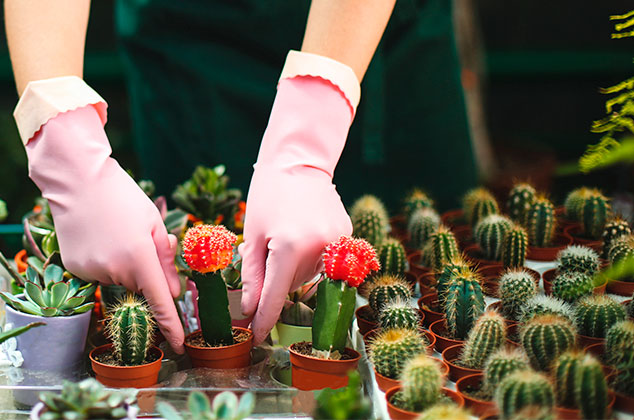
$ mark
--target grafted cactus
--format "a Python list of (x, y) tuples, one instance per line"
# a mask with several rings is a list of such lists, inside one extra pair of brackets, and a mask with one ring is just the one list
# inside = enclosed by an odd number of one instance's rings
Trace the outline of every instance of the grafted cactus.
[(420, 189), (416, 188), (409, 194), (408, 194), (404, 201), (404, 213), (408, 219), (417, 211), (423, 209), (429, 209), (433, 208), (434, 203), (432, 199), (424, 192)]
[(406, 362), (413, 357), (425, 351), (426, 340), (418, 331), (414, 330), (400, 328), (392, 329), (393, 328), (382, 331), (374, 337), (368, 347), (370, 358), (378, 373), (384, 376), (395, 379), (398, 378)]
[(520, 267), (524, 266), (527, 252), (528, 242), (528, 234), (524, 228), (516, 224), (514, 224), (506, 234), (503, 241), (501, 258), (504, 267)]
[(608, 200), (600, 191), (594, 189), (589, 191), (587, 196), (585, 197), (581, 211), (579, 216), (584, 228), (584, 235), (589, 238), (598, 239), (601, 237), (606, 223), (610, 216), (610, 206)]
[(522, 309), (522, 313), (520, 319), (521, 323), (526, 323), (536, 316), (550, 314), (559, 316), (566, 319), (570, 322), (574, 322), (574, 312), (571, 305), (560, 299), (551, 296), (537, 295), (527, 301)]
[(463, 209), (465, 217), (472, 227), (476, 225), (481, 219), (491, 214), (495, 214), (499, 213), (499, 208), (497, 202), (491, 192), (484, 188), (477, 188), (467, 192), (463, 198)]
[(501, 348), (495, 352), (486, 360), (484, 368), (484, 375), (483, 388), (488, 392), (493, 393), (503, 379), (512, 373), (519, 370), (526, 370), (530, 369), (529, 361), (526, 355), (522, 350), (515, 348)]
[(570, 245), (558, 253), (557, 258), (557, 268), (559, 272), (581, 272), (586, 274), (592, 276), (599, 270), (599, 256), (593, 249), (586, 246), (578, 245)]
[(570, 192), (567, 196), (564, 203), (565, 215), (568, 220), (575, 221), (580, 221), (583, 204), (590, 191), (590, 189), (586, 187), (580, 187)]
[(146, 303), (138, 299), (132, 294), (128, 294), (126, 298), (112, 309), (106, 321), (106, 334), (113, 344), (114, 354), (116, 358), (122, 365), (129, 366), (139, 365), (145, 363), (147, 352), (152, 345), (155, 323), (150, 310)]
[(444, 310), (448, 333), (455, 339), (462, 340), (466, 338), (475, 321), (484, 311), (485, 305), (481, 287), (481, 280), (480, 276), (469, 269), (465, 270), (461, 270), (455, 275), (453, 280), (449, 283), (444, 300)]
[(604, 338), (610, 327), (626, 318), (626, 313), (625, 308), (611, 297), (604, 295), (592, 295), (581, 298), (575, 307), (576, 324), (579, 334), (599, 338)]
[(430, 208), (423, 208), (413, 212), (409, 218), (407, 228), (408, 233), (410, 240), (411, 246), (416, 249), (422, 249), (432, 233), (436, 231), (439, 228), (441, 221), (440, 217), (436, 211)]
[(496, 311), (487, 311), (479, 317), (469, 334), (460, 357), (463, 366), (472, 369), (481, 369), (488, 357), (502, 346), (506, 338), (505, 321)]
[(431, 234), (428, 240), (428, 246), (426, 249), (428, 252), (424, 254), (429, 266), (437, 271), (441, 271), (446, 263), (456, 256), (459, 252), (457, 242), (453, 233), (445, 226), (441, 225), (435, 232)]
[(505, 420), (513, 418), (519, 411), (528, 406), (537, 406), (552, 410), (555, 400), (554, 393), (550, 382), (546, 376), (529, 370), (521, 370), (513, 373), (505, 378), (500, 384), (495, 393), (495, 401), (497, 406), (500, 411), (500, 417)]
[(530, 208), (536, 197), (536, 191), (534, 187), (527, 183), (519, 183), (514, 185), (509, 194), (507, 205), (510, 217), (517, 223), (522, 224), (526, 224), (526, 216)]
[(559, 355), (574, 347), (576, 331), (571, 323), (566, 319), (553, 315), (541, 315), (533, 318), (522, 327), (520, 333), (520, 341), (529, 358), (532, 367), (538, 370), (546, 371), (550, 369), (552, 365)]
[(553, 205), (544, 195), (536, 198), (529, 211), (527, 217), (527, 229), (529, 237), (529, 242), (532, 246), (539, 247), (548, 247), (551, 243), (555, 232), (556, 222), (554, 209)]
[(508, 217), (497, 214), (491, 214), (481, 219), (475, 227), (474, 234), (474, 238), (479, 245), (485, 257), (491, 260), (501, 260), (502, 249), (504, 238), (507, 233), (511, 228), (513, 223)]
[(511, 320), (518, 320), (521, 314), (522, 309), (526, 304), (527, 301), (535, 296), (537, 291), (534, 279), (528, 271), (521, 269), (510, 269), (503, 273), (499, 280), (498, 293), (501, 299), (502, 311), (505, 317)]
[(404, 328), (414, 330), (419, 329), (420, 316), (417, 309), (413, 307), (407, 302), (401, 299), (397, 299), (391, 301), (384, 305), (379, 314), (378, 320), (381, 327), (385, 329), (394, 328)]
[(370, 306), (376, 315), (377, 317), (383, 307), (391, 301), (399, 299), (407, 302), (411, 297), (411, 291), (410, 287), (403, 277), (386, 274), (384, 274), (377, 277), (371, 287), (368, 300)]
[(592, 277), (582, 272), (565, 272), (556, 276), (552, 284), (552, 295), (567, 302), (574, 302), (584, 296), (591, 294), (594, 288)]
[(384, 273), (399, 275), (403, 275), (407, 269), (407, 262), (405, 249), (398, 239), (389, 237), (380, 245), (377, 251), (381, 267), (381, 272)]
[(608, 257), (610, 248), (616, 240), (622, 237), (631, 235), (632, 233), (631, 229), (628, 222), (620, 217), (617, 216), (606, 223), (602, 234), (603, 246), (603, 255), (606, 259)]
[(416, 412), (420, 412), (430, 407), (436, 403), (441, 399), (441, 389), (444, 380), (441, 373), (439, 364), (433, 359), (423, 354), (419, 354), (407, 362), (404, 367), (400, 378), (402, 382), (402, 389), (395, 397), (398, 406), (409, 411)]

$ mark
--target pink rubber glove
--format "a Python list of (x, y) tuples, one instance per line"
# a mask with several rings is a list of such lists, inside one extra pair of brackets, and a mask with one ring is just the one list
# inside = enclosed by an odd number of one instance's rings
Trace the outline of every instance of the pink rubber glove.
[(144, 295), (153, 311), (161, 331), (175, 351), (183, 353), (184, 333), (173, 300), (180, 293), (180, 284), (174, 264), (176, 238), (168, 235), (157, 208), (132, 179), (110, 156), (111, 149), (103, 127), (105, 115), (97, 105), (88, 105), (61, 113), (46, 121), (30, 140), (25, 140), (29, 164), (29, 175), (49, 202), (57, 233), (62, 259), (66, 268), (75, 275), (87, 281), (97, 281), (103, 284), (117, 284)]
[[(242, 309), (245, 315), (253, 315), (252, 328), (256, 344), (263, 340), (277, 321), (289, 291), (293, 291), (322, 271), (321, 255), (326, 244), (352, 232), (350, 219), (332, 182), (333, 172), (344, 146), (358, 99), (358, 82), (351, 69), (336, 61), (310, 54), (291, 52), (282, 75), (268, 125), (262, 141), (247, 199), (244, 233), (244, 242), (241, 246), (243, 286)], [(288, 70), (294, 58), (302, 59), (298, 70)]]

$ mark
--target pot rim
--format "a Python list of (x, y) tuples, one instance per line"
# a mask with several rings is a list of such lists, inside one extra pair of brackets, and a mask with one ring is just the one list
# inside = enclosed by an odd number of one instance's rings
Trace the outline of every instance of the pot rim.
[(227, 346), (213, 347), (207, 347), (191, 345), (186, 342), (188, 338), (197, 335), (202, 335), (202, 330), (199, 329), (193, 332), (186, 335), (183, 343), (185, 348), (189, 348), (199, 350), (218, 350), (231, 349), (240, 346), (245, 345), (245, 343), (252, 342), (254, 336), (252, 330), (247, 328), (232, 326), (232, 329), (235, 329), (247, 332), (249, 336), (245, 341)]
[(340, 364), (344, 364), (357, 362), (361, 359), (361, 354), (355, 350), (349, 347), (344, 347), (344, 352), (354, 356), (352, 359), (341, 360), (337, 360), (325, 359), (315, 357), (302, 354), (292, 348), (299, 343), (294, 343), (287, 349), (297, 357), (316, 361), (333, 363)]
[(95, 359), (94, 355), (103, 353), (114, 346), (112, 343), (109, 343), (104, 345), (97, 347), (90, 351), (89, 356), (90, 361), (96, 365), (104, 368), (113, 369), (125, 369), (127, 370), (150, 366), (157, 364), (161, 364), (164, 357), (163, 351), (158, 347), (154, 345), (150, 347), (149, 351), (157, 351), (160, 357), (156, 360), (148, 363), (138, 365), (130, 366), (120, 366), (110, 365), (100, 362)]

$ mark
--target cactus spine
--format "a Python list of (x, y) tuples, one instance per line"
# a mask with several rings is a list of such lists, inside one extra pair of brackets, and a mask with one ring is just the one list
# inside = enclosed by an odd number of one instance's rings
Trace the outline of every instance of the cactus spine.
[(542, 196), (537, 198), (533, 204), (532, 204), (527, 217), (527, 229), (529, 237), (529, 241), (532, 246), (539, 247), (547, 247), (552, 241), (555, 231), (556, 222), (554, 208), (553, 204), (546, 198)]
[(594, 239), (599, 239), (603, 233), (604, 227), (610, 215), (610, 206), (606, 197), (597, 190), (591, 190), (585, 199), (582, 207), (581, 208), (580, 219), (583, 224), (585, 236)]
[(631, 344), (634, 343), (634, 322), (628, 320), (624, 320), (613, 325), (608, 331), (606, 337), (605, 354), (610, 365), (617, 366), (631, 358), (634, 353), (634, 346)]
[(554, 371), (556, 396), (558, 404), (565, 407), (580, 407), (583, 419), (602, 419), (607, 418), (608, 388), (601, 364), (592, 356), (578, 351), (572, 351), (562, 354), (558, 359)]
[(411, 290), (409, 286), (402, 277), (384, 274), (376, 278), (370, 289), (368, 300), (371, 308), (377, 316), (386, 304), (393, 300), (399, 299), (407, 302), (411, 297)]
[(541, 315), (533, 318), (522, 327), (520, 334), (520, 341), (529, 358), (532, 367), (538, 370), (546, 371), (550, 369), (553, 363), (559, 355), (575, 346), (575, 330), (572, 324), (565, 319), (554, 315)]
[(435, 210), (428, 208), (423, 208), (412, 213), (408, 221), (407, 229), (412, 247), (416, 249), (422, 249), (432, 233), (436, 231), (439, 228), (441, 221), (440, 217)]
[(627, 221), (619, 217), (617, 217), (607, 222), (604, 228), (602, 236), (603, 244), (603, 255), (606, 259), (609, 255), (609, 251), (616, 240), (622, 237), (631, 235), (632, 231)]
[(495, 393), (495, 401), (500, 411), (500, 415), (501, 419), (509, 419), (525, 407), (530, 406), (539, 406), (548, 409), (552, 409), (555, 400), (553, 390), (548, 378), (541, 374), (528, 370), (514, 372), (506, 377), (500, 384)]
[(487, 190), (483, 188), (477, 188), (468, 192), (463, 199), (463, 208), (464, 214), (467, 220), (472, 227), (476, 225), (480, 220), (489, 215), (499, 213), (499, 208), (497, 202), (492, 194)]
[(443, 382), (443, 378), (438, 363), (434, 360), (424, 354), (421, 354), (411, 359), (405, 364), (400, 378), (402, 382), (402, 390), (396, 399), (402, 408), (414, 412), (420, 412), (436, 403), (441, 398), (441, 389)]
[(536, 295), (536, 285), (533, 277), (528, 271), (521, 269), (512, 269), (507, 271), (500, 277), (498, 291), (500, 299), (501, 297), (502, 312), (507, 319), (514, 320), (518, 320), (521, 314), (522, 309), (528, 300), (532, 298)]
[(462, 365), (471, 369), (481, 369), (488, 357), (502, 346), (506, 337), (505, 322), (503, 318), (495, 311), (487, 311), (478, 319), (469, 334), (460, 357)]
[(528, 359), (524, 352), (519, 349), (512, 348), (501, 348), (492, 354), (486, 361), (484, 368), (484, 379), (483, 383), (484, 389), (488, 392), (493, 393), (503, 379), (512, 373), (519, 370), (528, 370), (530, 367)]
[(567, 219), (571, 221), (580, 221), (582, 208), (586, 198), (589, 194), (590, 190), (586, 187), (581, 187), (570, 192), (566, 198), (564, 204), (565, 214)]
[(526, 323), (535, 316), (548, 314), (560, 316), (573, 323), (574, 320), (574, 312), (570, 304), (567, 303), (560, 299), (551, 296), (537, 295), (527, 301), (522, 309), (522, 313), (520, 319), (521, 322)]
[(433, 208), (434, 203), (432, 199), (420, 189), (416, 188), (405, 198), (404, 205), (404, 213), (408, 219), (417, 211), (423, 209)]
[(399, 299), (388, 302), (381, 310), (378, 318), (380, 326), (385, 329), (392, 328), (403, 328), (415, 330), (419, 327), (420, 317), (417, 309), (410, 306), (408, 302)]
[(114, 354), (116, 358), (122, 365), (127, 366), (139, 365), (144, 363), (147, 355), (148, 349), (152, 346), (153, 332), (155, 323), (150, 310), (146, 303), (138, 299), (132, 294), (128, 294), (126, 298), (112, 309), (106, 321), (106, 334), (113, 344)]
[(557, 268), (559, 272), (580, 272), (592, 276), (599, 270), (599, 255), (591, 248), (579, 245), (571, 245), (560, 251), (557, 257)]
[(503, 241), (501, 255), (502, 262), (504, 267), (520, 267), (524, 266), (528, 244), (528, 235), (525, 229), (518, 225), (513, 225), (506, 234)]
[(594, 288), (592, 278), (586, 274), (581, 272), (565, 272), (556, 276), (552, 284), (552, 292), (553, 296), (572, 303), (584, 296), (591, 294)]
[(430, 267), (437, 271), (441, 271), (445, 264), (455, 257), (459, 253), (456, 239), (452, 232), (445, 226), (441, 225), (435, 232), (431, 234), (428, 243), (428, 255), (426, 255)]
[(381, 266), (381, 272), (384, 273), (399, 275), (403, 275), (407, 269), (407, 262), (405, 249), (399, 240), (394, 238), (387, 238), (378, 249), (378, 256)]
[(509, 212), (509, 214), (514, 221), (522, 225), (526, 223), (526, 216), (530, 208), (536, 197), (536, 191), (530, 184), (524, 183), (517, 183), (510, 192), (507, 205)]
[(576, 324), (579, 334), (599, 338), (604, 338), (611, 326), (626, 318), (625, 308), (611, 297), (604, 295), (591, 295), (581, 299), (575, 307)]
[(511, 228), (512, 226), (512, 221), (505, 216), (497, 214), (492, 214), (481, 219), (475, 227), (474, 238), (479, 245), (486, 258), (492, 260), (500, 260), (502, 252), (502, 248), (504, 237)]
[(426, 343), (424, 338), (418, 331), (400, 328), (398, 329), (388, 329), (380, 333), (373, 339), (369, 345), (370, 358), (378, 373), (384, 376), (395, 379), (399, 377), (406, 362), (413, 357), (424, 352)]
[(628, 235), (615, 240), (610, 248), (608, 255), (610, 262), (614, 264), (615, 263), (629, 259), (634, 257), (634, 236)]
[(448, 286), (444, 300), (444, 311), (446, 319), (447, 329), (451, 337), (461, 340), (465, 339), (472, 327), (475, 321), (484, 311), (485, 304), (480, 283), (480, 277), (469, 269), (465, 270), (461, 270), (454, 278)]

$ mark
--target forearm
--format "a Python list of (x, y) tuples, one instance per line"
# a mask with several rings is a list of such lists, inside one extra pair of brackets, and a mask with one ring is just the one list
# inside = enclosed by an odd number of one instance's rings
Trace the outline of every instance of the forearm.
[(396, 0), (312, 0), (302, 47), (302, 51), (329, 57), (347, 65), (352, 68), (360, 82), (364, 75), (381, 38), (393, 9)]
[(83, 76), (83, 58), (86, 32), (91, 0), (4, 0), (4, 6), (6, 33), (18, 94), (21, 95), (27, 84), (31, 81), (63, 76)]

